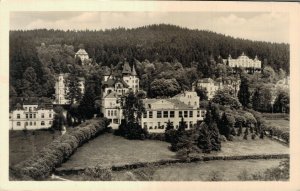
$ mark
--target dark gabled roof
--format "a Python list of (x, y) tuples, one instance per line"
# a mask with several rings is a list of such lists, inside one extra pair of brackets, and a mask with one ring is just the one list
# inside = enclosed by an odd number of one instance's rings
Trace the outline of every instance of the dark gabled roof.
[(135, 67), (134, 64), (132, 70), (131, 75), (133, 76), (137, 76), (136, 69), (135, 71)]
[(112, 78), (109, 79), (103, 83), (103, 87), (104, 86), (106, 85), (108, 87), (112, 87), (117, 83), (119, 82), (123, 84), (124, 87), (128, 88), (129, 86), (124, 80), (119, 78), (115, 79), (110, 79)]
[(118, 94), (117, 93), (113, 91), (114, 92), (112, 92), (109, 94), (104, 97), (106, 98), (118, 98)]
[(125, 60), (123, 67), (122, 75), (123, 74), (131, 74), (131, 68), (128, 62), (126, 61)]

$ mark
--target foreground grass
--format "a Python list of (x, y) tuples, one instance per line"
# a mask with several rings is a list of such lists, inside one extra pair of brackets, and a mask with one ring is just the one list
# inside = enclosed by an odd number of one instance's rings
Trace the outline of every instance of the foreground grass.
[(40, 150), (45, 146), (50, 143), (56, 138), (61, 135), (59, 131), (52, 133), (50, 131), (42, 130), (28, 130), (27, 132), (21, 131), (10, 131), (9, 134), (9, 165), (12, 166), (19, 163), (19, 162), (23, 161), (37, 153)]
[[(242, 181), (245, 174), (249, 175), (263, 172), (267, 169), (277, 167), (281, 160), (275, 159), (270, 160), (252, 160), (230, 161), (210, 161), (206, 162), (186, 163), (182, 163), (172, 164), (160, 166), (152, 166), (135, 169), (131, 170), (113, 171), (111, 175), (111, 180), (116, 181)], [(62, 177), (72, 180), (88, 180), (90, 179), (83, 179), (82, 175), (66, 175)], [(91, 180), (98, 180), (92, 178)]]
[(62, 164), (62, 168), (72, 168), (81, 167), (96, 166), (98, 163), (102, 166), (123, 165), (132, 163), (141, 162), (152, 162), (164, 159), (176, 159), (175, 154), (168, 149), (169, 143), (160, 141), (150, 140), (128, 140), (122, 137), (116, 136), (112, 134), (107, 133), (96, 138), (85, 144), (76, 151), (71, 157), (68, 161)]
[[(162, 160), (176, 160), (175, 153), (170, 151), (168, 148), (170, 144), (162, 141), (146, 140), (142, 141), (138, 140), (128, 140), (122, 137), (116, 136), (112, 134), (104, 134), (87, 143), (81, 147), (73, 154), (69, 160), (62, 164), (61, 169), (84, 168), (99, 165), (106, 167), (123, 165), (141, 162), (152, 162)], [(213, 152), (207, 155), (218, 156), (239, 156), (244, 155), (267, 154), (289, 154), (289, 148), (285, 145), (281, 144), (266, 137), (265, 139), (243, 140), (242, 137), (236, 137), (234, 141), (222, 142), (222, 150), (219, 152)], [(198, 155), (204, 155), (202, 152)]]

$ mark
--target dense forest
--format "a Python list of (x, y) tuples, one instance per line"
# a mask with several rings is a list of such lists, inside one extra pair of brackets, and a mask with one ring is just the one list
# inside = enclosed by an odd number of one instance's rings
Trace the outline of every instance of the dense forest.
[[(10, 96), (40, 96), (51, 97), (54, 93), (55, 74), (62, 72), (78, 71), (78, 75), (85, 76), (91, 69), (94, 73), (101, 72), (96, 66), (117, 66), (125, 57), (131, 65), (136, 64), (141, 79), (146, 76), (146, 72), (141, 72), (145, 69), (138, 66), (153, 63), (160, 63), (161, 69), (165, 65), (175, 71), (182, 67), (193, 74), (193, 67), (198, 72), (192, 78), (186, 81), (194, 80), (198, 77), (208, 77), (217, 76), (214, 70), (219, 62), (220, 58), (227, 58), (230, 53), (233, 58), (237, 57), (243, 52), (253, 59), (257, 55), (260, 60), (262, 60), (264, 66), (269, 66), (273, 68), (276, 73), (283, 69), (288, 75), (289, 71), (289, 44), (282, 44), (238, 39), (208, 31), (192, 30), (172, 25), (160, 24), (131, 29), (120, 28), (101, 31), (74, 31), (48, 30), (44, 29), (25, 31), (10, 31)], [(82, 68), (74, 58), (74, 54), (80, 48), (84, 48), (92, 59), (93, 63), (96, 68)], [(167, 77), (157, 74), (161, 78), (169, 79), (174, 77), (179, 82), (182, 77), (186, 75), (184, 71), (183, 73)], [(143, 85), (148, 89), (149, 84)], [(153, 78), (151, 82), (158, 79)]]

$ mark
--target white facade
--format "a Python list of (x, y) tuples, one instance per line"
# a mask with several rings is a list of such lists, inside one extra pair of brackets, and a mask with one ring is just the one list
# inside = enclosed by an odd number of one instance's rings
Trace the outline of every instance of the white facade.
[(178, 128), (182, 117), (183, 117), (188, 129), (193, 128), (196, 123), (203, 120), (205, 116), (205, 110), (201, 110), (199, 106), (199, 98), (195, 92), (187, 92), (175, 96), (171, 98), (167, 99), (144, 99), (143, 101), (146, 111), (143, 115), (141, 120), (141, 124), (142, 128), (146, 128), (150, 133), (165, 133), (166, 125), (169, 120), (173, 125), (175, 129)]
[(201, 79), (195, 82), (192, 87), (192, 90), (195, 91), (197, 87), (202, 88), (207, 90), (207, 94), (208, 100), (212, 99), (217, 91), (222, 88), (222, 84), (218, 82), (215, 82), (213, 79), (209, 78), (203, 78), (205, 79)]
[(241, 53), (243, 54), (236, 59), (232, 59), (230, 54), (227, 60), (229, 66), (233, 68), (237, 67), (238, 68), (253, 68), (257, 70), (260, 70), (262, 66), (261, 65), (261, 61), (255, 55), (255, 60), (251, 59), (243, 53)]
[(49, 128), (52, 126), (54, 115), (55, 114), (53, 110), (53, 109), (46, 108), (44, 107), (40, 107), (36, 104), (24, 104), (22, 108), (19, 108), (10, 112), (9, 117), (10, 130), (25, 130), (23, 129), (32, 130)]
[(79, 57), (81, 60), (82, 64), (84, 64), (85, 60), (89, 60), (89, 56), (87, 52), (83, 49), (79, 49), (75, 55), (75, 58)]
[[(63, 105), (71, 103), (69, 99), (67, 99), (68, 88), (66, 83), (66, 79), (68, 76), (68, 74), (60, 74), (56, 77), (55, 88), (55, 97), (54, 104), (58, 104)], [(84, 94), (84, 79), (80, 78), (79, 79), (79, 86), (81, 90), (81, 93)]]
[(110, 126), (114, 129), (118, 129), (119, 126), (121, 122), (121, 119), (123, 119), (123, 115), (120, 103), (120, 94), (119, 96), (116, 92), (112, 92), (103, 98), (102, 99), (102, 112), (106, 118), (108, 118), (111, 123), (110, 122)]

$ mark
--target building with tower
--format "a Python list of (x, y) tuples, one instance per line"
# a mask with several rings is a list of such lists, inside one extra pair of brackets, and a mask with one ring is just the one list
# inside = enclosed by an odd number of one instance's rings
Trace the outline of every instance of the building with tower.
[(225, 59), (224, 62), (225, 63), (230, 67), (233, 68), (243, 68), (249, 73), (260, 72), (262, 67), (261, 61), (260, 61), (256, 55), (254, 59), (251, 59), (243, 52), (238, 58), (234, 59), (232, 58), (230, 54), (229, 53), (228, 59)]

